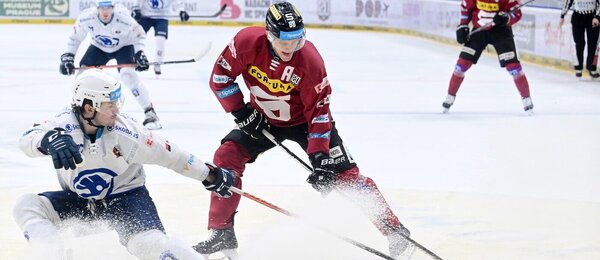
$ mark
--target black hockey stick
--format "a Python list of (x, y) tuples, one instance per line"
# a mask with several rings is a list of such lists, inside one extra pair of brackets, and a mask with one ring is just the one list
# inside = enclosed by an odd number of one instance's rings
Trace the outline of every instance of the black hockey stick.
[[(288, 148), (279, 141), (270, 133), (266, 130), (263, 130), (262, 132), (264, 136), (268, 139), (274, 144), (284, 150), (287, 154), (291, 156), (307, 170), (312, 173), (313, 170), (311, 166), (310, 166), (300, 158)], [(412, 244), (426, 253), (434, 259), (439, 260), (443, 260), (443, 259), (419, 243), (407, 236), (400, 234), (401, 236)]]
[[(209, 42), (206, 48), (198, 55), (195, 58), (183, 60), (176, 60), (157, 62), (149, 62), (149, 66), (158, 65), (177, 64), (186, 63), (190, 63), (195, 62), (199, 60), (207, 54), (211, 47), (211, 42)], [(74, 68), (74, 70), (84, 70), (98, 68), (96, 69), (118, 68), (136, 67), (138, 65), (135, 63), (125, 63), (127, 64), (105, 65), (90, 66), (78, 67)]]
[[(215, 13), (211, 15), (189, 15), (190, 18), (213, 18), (217, 17), (223, 13), (227, 7), (227, 4), (224, 4), (221, 8), (220, 10), (219, 10)], [(167, 16), (143, 16), (146, 17), (152, 18), (163, 17), (171, 17), (175, 18), (176, 17), (181, 17), (178, 15), (171, 15)]]
[[(315, 224), (310, 225), (317, 228), (320, 230), (330, 234), (342, 240), (376, 255), (384, 259), (390, 260), (394, 260), (394, 258), (379, 251), (347, 237), (337, 234), (323, 227), (319, 226)], [(305, 221), (297, 215), (290, 212), (273, 204), (253, 195), (243, 191), (234, 187), (230, 187), (231, 191), (254, 201), (277, 211), (285, 215), (301, 220)]]
[[(486, 30), (495, 26), (495, 24), (492, 20), (492, 22), (489, 22), (480, 27), (473, 30), (469, 35), (469, 37), (470, 37), (476, 33), (480, 32), (481, 31)], [(526, 2), (525, 2), (514, 7), (507, 13), (510, 14), (520, 9), (524, 6), (536, 0), (530, 0)]]

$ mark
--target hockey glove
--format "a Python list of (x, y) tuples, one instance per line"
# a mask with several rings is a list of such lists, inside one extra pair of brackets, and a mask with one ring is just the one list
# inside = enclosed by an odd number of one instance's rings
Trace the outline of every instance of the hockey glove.
[(75, 170), (78, 164), (82, 163), (83, 159), (78, 146), (70, 135), (62, 128), (55, 128), (55, 129), (48, 131), (44, 136), (41, 142), (39, 150), (43, 153), (51, 155), (55, 169), (59, 169), (63, 168), (66, 170)]
[(263, 138), (262, 131), (264, 129), (269, 130), (270, 126), (263, 114), (251, 107), (250, 103), (246, 103), (243, 108), (237, 111), (232, 112), (232, 114), (235, 118), (234, 120), (240, 130), (249, 135), (254, 139), (258, 139)]
[(139, 23), (141, 19), (142, 15), (141, 13), (141, 9), (137, 8), (134, 8), (131, 13), (131, 16)]
[(500, 27), (505, 26), (507, 25), (510, 19), (508, 13), (501, 11), (500, 10), (493, 18), (494, 25)]
[(225, 198), (229, 198), (233, 194), (229, 189), (233, 184), (234, 180), (233, 171), (228, 170), (220, 168), (212, 164), (206, 163), (206, 165), (209, 169), (209, 175), (214, 176), (214, 181), (211, 183), (205, 180), (201, 181), (207, 190), (212, 191), (219, 197)]
[(456, 39), (459, 44), (465, 44), (469, 39), (469, 34), (470, 30), (468, 25), (459, 25), (456, 30)]
[(189, 14), (185, 11), (180, 11), (179, 15), (180, 17), (181, 22), (186, 22), (188, 21), (190, 17)]
[(61, 58), (60, 69), (60, 73), (64, 75), (70, 75), (74, 74), (75, 70), (74, 61), (74, 54), (70, 53), (65, 53), (61, 55), (60, 60)]
[(144, 71), (149, 69), (149, 63), (147, 58), (143, 51), (142, 52), (141, 50), (134, 54), (134, 59), (137, 66), (135, 67), (136, 71)]
[(336, 178), (336, 174), (334, 170), (335, 163), (333, 158), (326, 154), (321, 152), (308, 156), (313, 167), (313, 172), (308, 176), (307, 182), (311, 184), (314, 189), (320, 192), (325, 196), (331, 192), (335, 184)]

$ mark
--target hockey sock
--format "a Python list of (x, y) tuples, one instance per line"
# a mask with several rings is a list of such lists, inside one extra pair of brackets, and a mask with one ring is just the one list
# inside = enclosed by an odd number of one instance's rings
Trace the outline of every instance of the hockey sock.
[(466, 71), (471, 67), (473, 63), (470, 61), (460, 58), (459, 58), (456, 65), (455, 64), (455, 69), (451, 77), (448, 90), (448, 94), (455, 96), (456, 96), (457, 93), (464, 79)]
[(149, 96), (149, 92), (145, 86), (141, 81), (139, 77), (133, 68), (121, 68), (120, 75), (123, 83), (130, 89), (136, 100), (142, 109), (144, 109), (152, 105)]
[(521, 63), (512, 63), (506, 65), (506, 68), (509, 73), (513, 78), (516, 86), (522, 98), (530, 97), (530, 94), (528, 82), (520, 64)]
[(156, 41), (156, 62), (161, 62), (163, 61), (165, 48), (166, 42), (166, 38), (163, 36), (157, 36), (155, 37)]

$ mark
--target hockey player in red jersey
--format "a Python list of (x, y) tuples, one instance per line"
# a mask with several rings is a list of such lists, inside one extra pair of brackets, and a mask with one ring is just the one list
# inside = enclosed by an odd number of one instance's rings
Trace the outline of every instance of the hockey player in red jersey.
[[(361, 175), (357, 166), (339, 135), (329, 109), (330, 97), (332, 91), (321, 56), (313, 44), (306, 39), (303, 20), (298, 10), (287, 1), (270, 5), (266, 18), (266, 27), (247, 27), (238, 32), (216, 61), (210, 80), (211, 88), (226, 112), (232, 113), (238, 126), (226, 135), (214, 156), (215, 165), (234, 170), (239, 174), (234, 181), (236, 187), (241, 188), (245, 164), (254, 162), (260, 154), (274, 147), (273, 143), (262, 135), (262, 130), (266, 130), (281, 141), (290, 140), (299, 144), (307, 153), (314, 170), (307, 180), (316, 190), (325, 194), (335, 189), (347, 195), (362, 196), (353, 198), (364, 210), (381, 233), (388, 237), (391, 256), (395, 257), (411, 253), (415, 249), (403, 236), (409, 236), (410, 232), (399, 222), (372, 179)], [(201, 254), (210, 254), (221, 251), (226, 254), (238, 248), (234, 230), (234, 216), (241, 197), (235, 193), (231, 198), (225, 200), (211, 195), (208, 229), (211, 235), (193, 247)], [(250, 103), (245, 103), (243, 94), (235, 80), (241, 74), (250, 92)]]
[[(461, 4), (461, 14), (460, 23), (456, 31), (457, 42), (464, 45), (450, 80), (447, 97), (443, 104), (445, 114), (453, 104), (459, 88), (465, 76), (465, 72), (477, 61), (488, 44), (492, 44), (498, 55), (500, 66), (505, 68), (512, 77), (521, 96), (524, 109), (527, 113), (532, 113), (533, 105), (530, 95), (528, 82), (517, 56), (513, 33), (511, 26), (516, 23), (521, 19), (521, 9), (512, 10), (519, 4), (517, 0), (463, 0)], [(484, 27), (482, 31), (469, 35), (469, 23), (472, 23), (473, 29)]]

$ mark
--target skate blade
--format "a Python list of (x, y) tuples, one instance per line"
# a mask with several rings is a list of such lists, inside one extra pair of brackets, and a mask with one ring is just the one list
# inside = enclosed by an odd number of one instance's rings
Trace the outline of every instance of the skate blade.
[(239, 260), (240, 258), (238, 253), (236, 249), (228, 249), (212, 254), (202, 254), (202, 255), (205, 259), (206, 260)]
[(449, 112), (449, 108), (443, 108), (445, 109), (441, 112), (444, 114), (447, 114)]
[(407, 260), (411, 259), (411, 258), (414, 253), (416, 249), (416, 248), (414, 245), (410, 244), (408, 248), (397, 257), (394, 259), (399, 260)]

